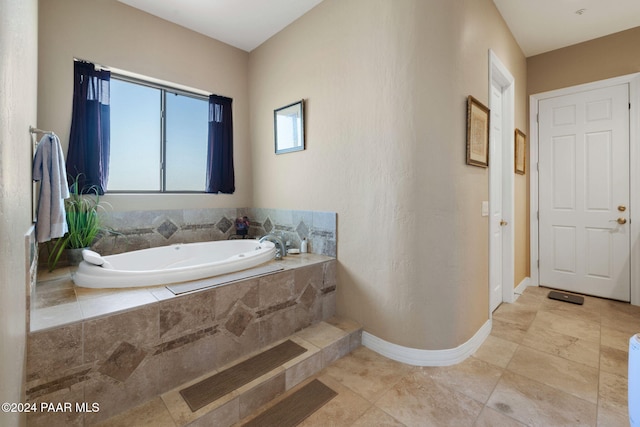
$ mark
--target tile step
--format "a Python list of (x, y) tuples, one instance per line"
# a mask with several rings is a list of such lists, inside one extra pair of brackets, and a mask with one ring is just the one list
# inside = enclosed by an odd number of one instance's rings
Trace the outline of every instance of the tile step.
[[(268, 408), (283, 397), (287, 396), (310, 378), (332, 363), (346, 355), (361, 345), (361, 326), (355, 322), (348, 319), (335, 317), (326, 321), (320, 322), (231, 363), (219, 369), (208, 373), (161, 395), (162, 399), (169, 411), (177, 426), (231, 426), (243, 420), (251, 419), (259, 414), (262, 408)], [(191, 410), (180, 391), (215, 375), (227, 371), (235, 366), (283, 343), (288, 340), (304, 348), (305, 352), (280, 365), (195, 411)]]

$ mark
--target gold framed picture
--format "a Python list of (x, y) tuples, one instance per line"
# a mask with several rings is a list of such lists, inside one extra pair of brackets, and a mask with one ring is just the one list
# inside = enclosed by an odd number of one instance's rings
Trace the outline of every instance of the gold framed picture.
[(524, 175), (526, 167), (526, 136), (523, 132), (518, 129), (515, 129), (515, 173), (518, 174)]
[(487, 168), (489, 164), (489, 109), (469, 94), (467, 102), (467, 151), (466, 164)]

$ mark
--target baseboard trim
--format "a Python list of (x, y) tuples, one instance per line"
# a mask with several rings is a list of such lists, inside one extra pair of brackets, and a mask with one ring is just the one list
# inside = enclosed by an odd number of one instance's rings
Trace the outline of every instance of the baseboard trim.
[(388, 342), (365, 331), (362, 334), (362, 344), (366, 347), (390, 359), (415, 366), (447, 366), (456, 364), (463, 361), (474, 353), (482, 344), (490, 333), (492, 325), (490, 318), (468, 341), (453, 349), (435, 350), (424, 350), (406, 347)]
[(520, 295), (525, 291), (528, 286), (531, 286), (531, 278), (526, 276), (514, 290), (514, 293), (517, 297), (513, 299), (515, 300)]

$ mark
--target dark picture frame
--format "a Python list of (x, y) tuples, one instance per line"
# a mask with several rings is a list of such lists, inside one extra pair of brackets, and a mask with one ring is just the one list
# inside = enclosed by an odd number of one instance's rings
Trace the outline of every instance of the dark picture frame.
[(516, 128), (515, 131), (514, 141), (515, 147), (515, 173), (517, 174), (524, 175), (526, 172), (526, 136), (523, 132)]
[(275, 147), (275, 153), (280, 154), (304, 150), (305, 146), (304, 108), (304, 100), (301, 100), (274, 110), (274, 125)]
[(469, 95), (467, 101), (467, 147), (466, 164), (485, 168), (489, 166), (489, 140), (490, 110), (473, 96)]

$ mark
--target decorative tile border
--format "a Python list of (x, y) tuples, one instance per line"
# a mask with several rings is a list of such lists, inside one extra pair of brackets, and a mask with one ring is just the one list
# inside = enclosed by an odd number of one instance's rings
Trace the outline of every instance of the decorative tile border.
[(230, 239), (235, 233), (235, 218), (247, 216), (250, 222), (249, 237), (256, 238), (271, 233), (279, 235), (294, 248), (299, 248), (303, 239), (307, 239), (310, 252), (335, 257), (337, 253), (337, 232), (336, 213), (330, 212), (305, 211), (253, 208), (229, 209), (225, 208), (214, 208), (210, 209), (197, 209), (117, 212), (103, 214), (105, 225), (119, 234), (113, 235), (104, 235), (94, 245), (94, 250), (105, 255), (178, 243), (188, 243)]
[(333, 257), (337, 257), (337, 214), (333, 212), (305, 211), (253, 208), (240, 210), (239, 216), (247, 215), (251, 222), (250, 235), (263, 235), (269, 233), (274, 233), (282, 236), (284, 240), (290, 242), (292, 248), (300, 248), (302, 240), (306, 238), (308, 242), (309, 252)]

